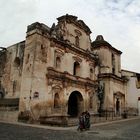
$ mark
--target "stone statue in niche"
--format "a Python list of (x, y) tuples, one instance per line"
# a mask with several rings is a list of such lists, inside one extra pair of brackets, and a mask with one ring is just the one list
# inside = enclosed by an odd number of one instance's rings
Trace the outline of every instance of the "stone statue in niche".
[(43, 62), (47, 62), (47, 47), (45, 45), (41, 44), (40, 51), (38, 55), (38, 59), (42, 61)]
[(103, 110), (104, 94), (104, 83), (101, 81), (100, 80), (98, 84), (97, 95), (100, 105), (99, 103), (99, 106), (98, 110), (99, 116), (102, 116), (104, 111)]

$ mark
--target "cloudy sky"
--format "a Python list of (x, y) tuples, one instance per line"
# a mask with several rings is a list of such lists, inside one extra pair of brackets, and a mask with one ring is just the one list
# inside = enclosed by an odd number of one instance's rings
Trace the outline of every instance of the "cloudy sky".
[(56, 18), (60, 16), (65, 15), (66, 13), (74, 15), (83, 20), (88, 25), (92, 32), (91, 37), (94, 41), (97, 35), (102, 34), (105, 40), (109, 42), (112, 46), (122, 51), (123, 52), (122, 57), (122, 68), (132, 71), (139, 72), (140, 74), (140, 61), (139, 63), (140, 55), (140, 0), (7, 0), (9, 1), (4, 0), (0, 0), (0, 46), (6, 47), (20, 41), (24, 40), (26, 32), (27, 26), (36, 21), (44, 23), (50, 26), (55, 22), (56, 24), (57, 22)]

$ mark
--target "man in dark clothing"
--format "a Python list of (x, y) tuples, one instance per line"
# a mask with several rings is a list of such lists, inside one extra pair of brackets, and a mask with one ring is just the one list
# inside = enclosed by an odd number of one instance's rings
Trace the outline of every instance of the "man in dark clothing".
[(87, 110), (85, 113), (85, 120), (84, 125), (85, 123), (85, 128), (86, 130), (90, 129), (90, 114)]

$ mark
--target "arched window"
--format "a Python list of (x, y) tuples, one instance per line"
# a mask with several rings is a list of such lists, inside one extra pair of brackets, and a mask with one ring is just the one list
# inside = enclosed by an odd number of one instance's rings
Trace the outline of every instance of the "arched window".
[(56, 69), (60, 69), (61, 64), (61, 60), (60, 57), (56, 57)]
[(77, 35), (75, 38), (75, 46), (78, 47), (79, 47), (79, 37)]
[(60, 101), (59, 94), (57, 92), (54, 97), (54, 108), (59, 108), (60, 106)]
[(80, 72), (80, 65), (77, 61), (75, 62), (74, 62), (73, 75), (74, 75), (78, 76)]
[(90, 68), (90, 79), (93, 79), (93, 70), (94, 69)]

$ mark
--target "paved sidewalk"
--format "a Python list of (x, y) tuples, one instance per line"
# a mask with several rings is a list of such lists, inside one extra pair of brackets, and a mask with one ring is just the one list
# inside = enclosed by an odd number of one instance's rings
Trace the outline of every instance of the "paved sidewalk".
[[(34, 124), (30, 124), (19, 122), (9, 122), (0, 120), (1, 123), (6, 123), (15, 125), (28, 126), (36, 128), (40, 128), (52, 130), (77, 130), (77, 126), (66, 127), (52, 126), (46, 125)], [(137, 117), (133, 117), (125, 119), (116, 120), (107, 122), (103, 122), (99, 123), (91, 124), (91, 128), (95, 126), (98, 126), (110, 124), (114, 123), (127, 121), (131, 120), (140, 119), (140, 116), (135, 116)]]

